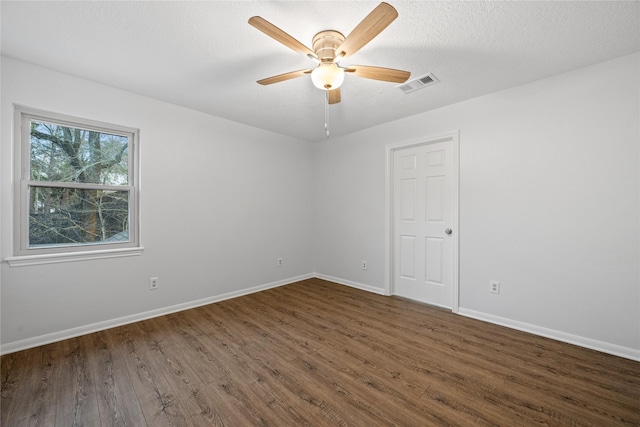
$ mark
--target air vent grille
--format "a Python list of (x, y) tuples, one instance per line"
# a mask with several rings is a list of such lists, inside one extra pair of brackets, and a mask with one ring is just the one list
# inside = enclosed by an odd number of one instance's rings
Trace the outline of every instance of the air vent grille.
[(407, 94), (439, 82), (439, 81), (433, 74), (429, 73), (429, 74), (424, 75), (407, 82), (399, 87), (405, 94)]

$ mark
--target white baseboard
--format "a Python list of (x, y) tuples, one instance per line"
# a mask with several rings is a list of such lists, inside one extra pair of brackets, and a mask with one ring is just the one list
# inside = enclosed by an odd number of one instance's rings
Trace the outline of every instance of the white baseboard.
[[(0, 346), (0, 355), (7, 354), (67, 339), (136, 322), (214, 303), (258, 292), (308, 279), (313, 277), (381, 295), (385, 295), (384, 289), (348, 280), (317, 273), (311, 273), (236, 291), (140, 313), (69, 329), (9, 343)], [(620, 346), (547, 328), (460, 307), (457, 314), (483, 321), (504, 326), (587, 348), (637, 361), (640, 361), (640, 350)]]
[[(563, 342), (576, 345), (609, 354), (637, 361), (640, 361), (640, 350), (625, 347), (580, 336), (574, 335), (551, 329), (489, 314), (459, 307), (456, 314), (530, 333)], [(359, 289), (382, 295), (386, 295), (384, 289), (374, 287), (360, 283), (347, 280), (318, 273), (313, 273), (315, 277)]]
[(637, 361), (640, 361), (640, 350), (625, 347), (563, 332), (539, 326), (518, 321), (460, 307), (457, 314), (522, 331), (549, 338), (559, 341), (587, 348), (625, 358)]
[(317, 273), (314, 273), (314, 277), (347, 286), (374, 293), (381, 295), (385, 295), (385, 289), (375, 287), (357, 282), (339, 278)]
[(304, 280), (315, 277), (315, 274), (306, 274), (237, 291), (229, 292), (224, 294), (170, 306), (87, 325), (13, 342), (3, 344), (0, 348), (0, 355), (7, 354), (55, 342), (124, 325), (202, 306), (254, 293)]

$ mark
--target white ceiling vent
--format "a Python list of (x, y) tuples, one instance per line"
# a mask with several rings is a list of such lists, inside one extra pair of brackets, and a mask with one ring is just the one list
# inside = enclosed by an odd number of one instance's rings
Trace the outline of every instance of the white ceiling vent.
[(439, 81), (433, 74), (429, 73), (429, 74), (424, 75), (409, 81), (398, 87), (406, 94), (407, 94), (423, 88), (427, 86), (433, 85)]

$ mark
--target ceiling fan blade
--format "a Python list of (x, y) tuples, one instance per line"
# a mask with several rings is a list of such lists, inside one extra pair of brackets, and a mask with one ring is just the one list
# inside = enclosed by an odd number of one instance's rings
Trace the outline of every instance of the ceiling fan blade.
[(305, 74), (310, 74), (312, 70), (299, 70), (290, 72), (274, 76), (259, 80), (256, 82), (262, 85), (268, 85), (288, 80), (299, 77)]
[(259, 16), (249, 18), (248, 23), (269, 36), (295, 51), (314, 58), (317, 58), (316, 53), (284, 31)]
[(359, 50), (368, 43), (397, 18), (398, 14), (395, 8), (387, 3), (383, 2), (368, 15), (357, 25), (336, 50), (337, 61), (353, 54)]
[(345, 72), (352, 73), (359, 77), (390, 82), (403, 83), (408, 80), (411, 74), (410, 72), (401, 70), (379, 67), (371, 66), (353, 65), (344, 69)]
[(337, 88), (332, 90), (327, 91), (328, 101), (329, 104), (336, 104), (340, 102), (341, 102), (341, 97), (340, 90), (341, 89)]

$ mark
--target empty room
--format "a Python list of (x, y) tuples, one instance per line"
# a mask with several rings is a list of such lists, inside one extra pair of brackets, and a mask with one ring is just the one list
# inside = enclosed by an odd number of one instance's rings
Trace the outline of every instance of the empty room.
[(640, 426), (640, 1), (4, 1), (0, 3), (0, 280), (1, 426), (568, 426)]

